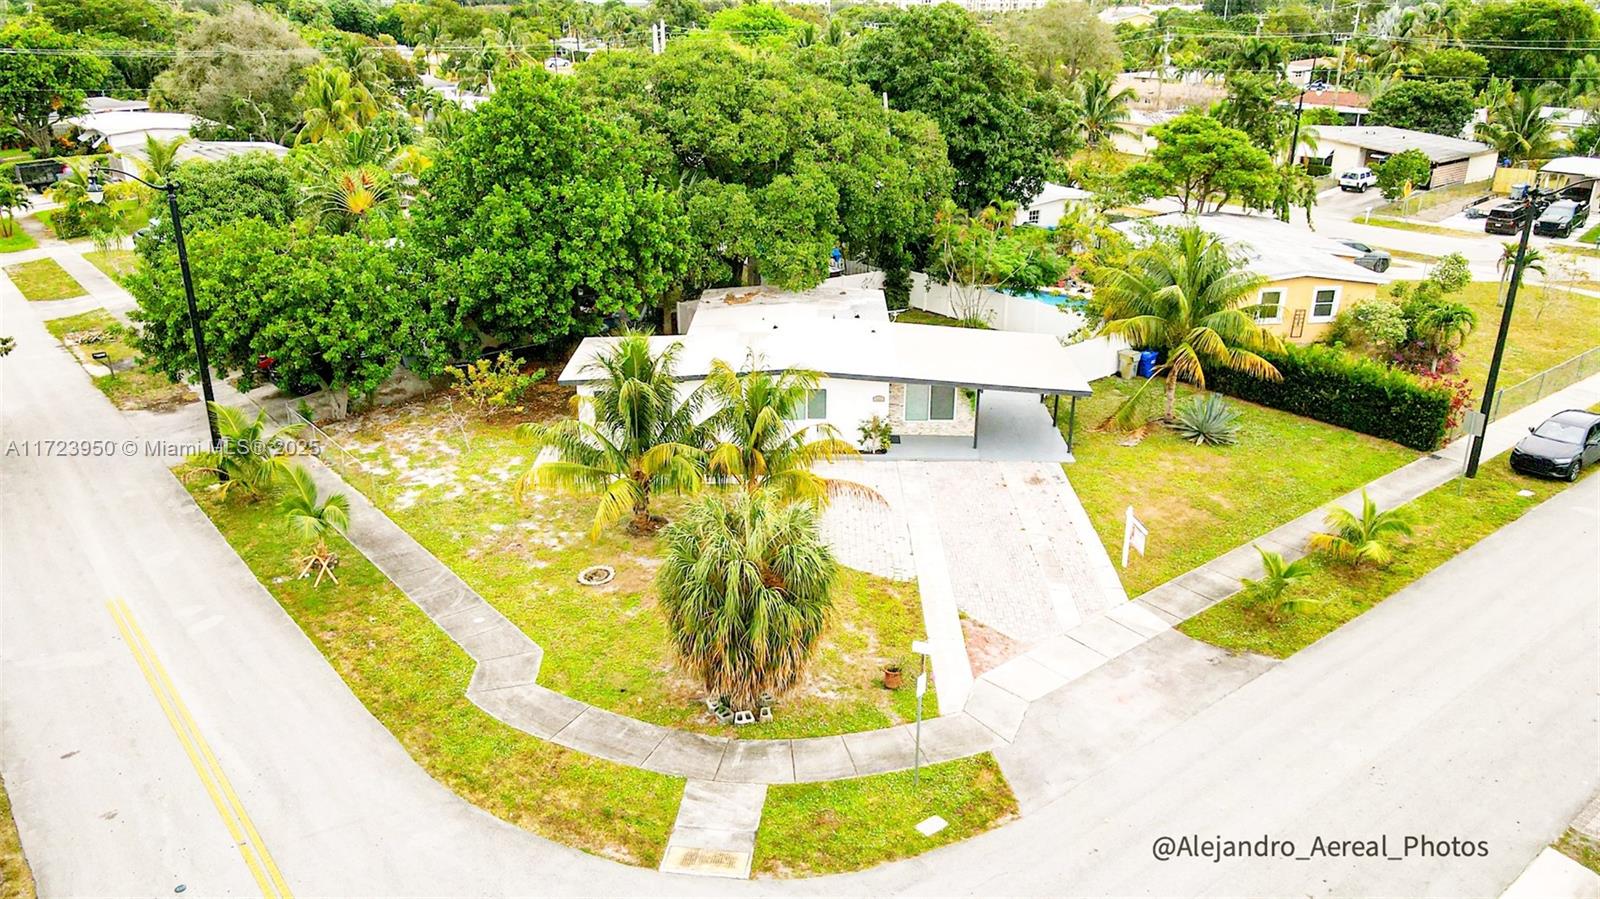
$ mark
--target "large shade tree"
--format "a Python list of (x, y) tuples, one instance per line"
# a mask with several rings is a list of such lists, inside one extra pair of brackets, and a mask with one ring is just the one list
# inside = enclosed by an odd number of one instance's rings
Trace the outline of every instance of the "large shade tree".
[(1280, 339), (1256, 323), (1256, 294), (1264, 279), (1248, 271), (1223, 240), (1194, 225), (1154, 235), (1150, 244), (1132, 253), (1125, 265), (1105, 270), (1097, 274), (1096, 298), (1103, 320), (1102, 333), (1124, 337), (1132, 346), (1157, 350), (1163, 357), (1157, 372), (1165, 380), (1165, 419), (1173, 419), (1178, 381), (1183, 380), (1204, 389), (1206, 366), (1219, 365), (1273, 381), (1281, 377), (1276, 368), (1258, 353), (1282, 349)]
[(755, 709), (765, 694), (782, 695), (800, 681), (828, 617), (838, 568), (820, 533), (815, 506), (803, 503), (783, 504), (764, 492), (706, 496), (665, 532), (666, 553), (656, 579), (660, 600), (680, 663), (700, 681), (707, 693), (737, 709)]
[(283, 140), (298, 117), (294, 99), (305, 70), (316, 61), (316, 55), (288, 22), (253, 5), (242, 4), (204, 19), (180, 39), (177, 58), (152, 84), (152, 103), (195, 114), (215, 124), (203, 129), (234, 139)]
[(19, 131), (39, 153), (48, 153), (53, 139), (52, 124), (58, 117), (75, 115), (82, 110), (87, 92), (106, 86), (110, 66), (77, 38), (59, 33), (48, 25), (27, 19), (16, 19), (0, 29), (0, 113), (9, 125)]
[(1566, 78), (1575, 64), (1594, 49), (1595, 38), (1600, 32), (1600, 18), (1589, 4), (1580, 0), (1491, 0), (1473, 7), (1461, 26), (1461, 37), (1487, 60), (1490, 73), (1495, 76), (1538, 80)]
[(1235, 198), (1248, 208), (1265, 208), (1278, 198), (1279, 178), (1268, 152), (1252, 144), (1248, 135), (1205, 115), (1188, 113), (1149, 129), (1158, 144), (1147, 159), (1128, 168), (1123, 174), (1124, 184), (1133, 196), (1176, 196), (1185, 212), (1206, 212), (1208, 205), (1217, 208)]

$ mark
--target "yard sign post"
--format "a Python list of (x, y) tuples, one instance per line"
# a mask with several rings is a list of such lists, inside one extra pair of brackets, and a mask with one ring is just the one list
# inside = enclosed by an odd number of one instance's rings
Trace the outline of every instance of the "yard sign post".
[(1127, 568), (1131, 548), (1136, 549), (1143, 556), (1146, 551), (1146, 539), (1148, 535), (1148, 527), (1137, 519), (1130, 504), (1125, 511), (1125, 529), (1122, 550), (1122, 568)]

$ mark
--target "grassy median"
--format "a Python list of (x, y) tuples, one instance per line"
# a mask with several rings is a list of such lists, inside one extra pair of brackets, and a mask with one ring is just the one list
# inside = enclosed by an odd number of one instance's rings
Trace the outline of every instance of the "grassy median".
[(138, 361), (138, 352), (130, 345), (128, 329), (104, 309), (95, 309), (81, 314), (45, 321), (46, 328), (84, 364), (98, 364), (91, 354), (104, 351), (113, 369), (111, 374), (92, 376), (93, 382), (119, 409), (166, 411), (196, 401), (197, 397), (186, 385), (172, 381), (167, 375)]
[(53, 259), (43, 258), (4, 267), (4, 272), (28, 301), (53, 301), (85, 295), (85, 289)]

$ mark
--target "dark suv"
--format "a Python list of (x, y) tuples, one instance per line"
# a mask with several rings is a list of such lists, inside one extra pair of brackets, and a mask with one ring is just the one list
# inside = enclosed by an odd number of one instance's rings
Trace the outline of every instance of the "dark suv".
[(1554, 203), (1535, 221), (1534, 232), (1539, 235), (1557, 237), (1568, 237), (1586, 222), (1588, 210), (1586, 206), (1572, 200), (1564, 200)]
[(1523, 202), (1512, 201), (1502, 203), (1490, 209), (1485, 219), (1485, 232), (1490, 234), (1513, 235), (1519, 232), (1523, 221), (1533, 214), (1533, 207)]

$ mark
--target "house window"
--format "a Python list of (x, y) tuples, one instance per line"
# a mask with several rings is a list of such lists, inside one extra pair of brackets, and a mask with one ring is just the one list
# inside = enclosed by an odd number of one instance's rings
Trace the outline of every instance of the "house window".
[(1028, 224), (1035, 225), (1039, 224), (1041, 217), (1040, 209), (1029, 209), (1027, 212), (1027, 216), (1026, 220)]
[(825, 419), (827, 415), (827, 389), (822, 389), (808, 390), (805, 401), (797, 406), (791, 420), (806, 420)]
[(1261, 291), (1259, 298), (1259, 305), (1255, 313), (1255, 320), (1260, 323), (1278, 323), (1282, 321), (1282, 313), (1283, 289), (1269, 289)]
[(1315, 290), (1311, 311), (1310, 319), (1315, 322), (1332, 320), (1337, 310), (1339, 294), (1339, 288), (1326, 287)]
[(906, 386), (905, 421), (953, 421), (955, 416), (955, 388), (951, 386), (914, 384)]

